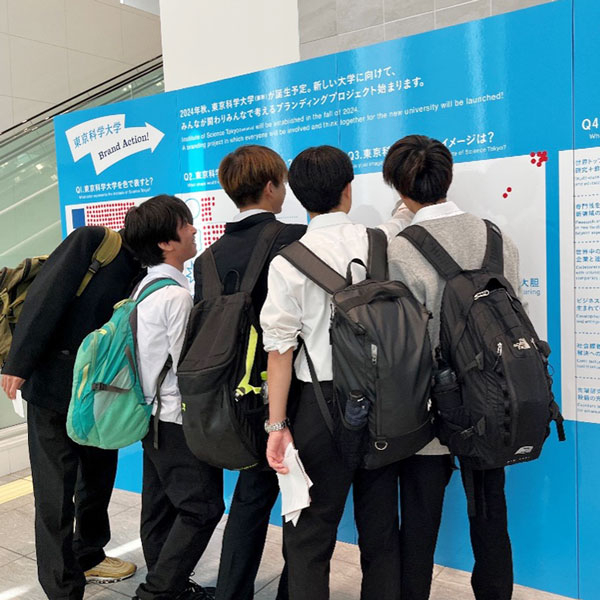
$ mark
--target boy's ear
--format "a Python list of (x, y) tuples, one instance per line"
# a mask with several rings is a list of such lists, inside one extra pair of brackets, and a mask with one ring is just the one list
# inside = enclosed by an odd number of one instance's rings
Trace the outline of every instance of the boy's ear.
[(160, 242), (157, 244), (159, 248), (164, 252), (162, 253), (167, 253), (171, 251), (173, 249), (171, 241), (167, 242)]
[(272, 195), (274, 191), (274, 186), (273, 181), (269, 180), (263, 189), (261, 196)]
[(340, 196), (339, 208), (345, 212), (349, 212), (351, 208), (352, 204), (352, 185), (350, 181), (344, 188)]

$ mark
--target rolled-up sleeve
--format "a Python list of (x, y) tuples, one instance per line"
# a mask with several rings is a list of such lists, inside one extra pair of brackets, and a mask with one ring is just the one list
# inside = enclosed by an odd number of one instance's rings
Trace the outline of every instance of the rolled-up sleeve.
[(411, 224), (414, 215), (403, 202), (400, 200), (395, 206), (392, 212), (392, 216), (389, 220), (378, 226), (379, 229), (383, 230), (387, 237), (389, 242), (390, 242), (402, 231)]
[(282, 257), (275, 257), (269, 266), (268, 283), (268, 293), (260, 315), (260, 321), (263, 334), (263, 344), (266, 352), (277, 351), (282, 354), (291, 348), (295, 349), (298, 345), (298, 338), (302, 325), (302, 312), (300, 292), (301, 278), (300, 273)]

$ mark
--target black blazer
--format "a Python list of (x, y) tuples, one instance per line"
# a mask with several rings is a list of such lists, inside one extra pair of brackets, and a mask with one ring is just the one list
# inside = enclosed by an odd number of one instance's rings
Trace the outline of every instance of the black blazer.
[(101, 242), (104, 234), (103, 227), (79, 227), (67, 237), (51, 255), (29, 288), (14, 334), (9, 355), (3, 369), (4, 373), (21, 377), (26, 380), (22, 390), (23, 396), (28, 402), (66, 414), (71, 394), (73, 366), (77, 349), (86, 335), (101, 326), (111, 317), (114, 304), (129, 295), (135, 282), (144, 272), (125, 245), (112, 262), (98, 271), (78, 299), (76, 293), (91, 262), (91, 257)]
[[(225, 234), (210, 247), (214, 255), (216, 267), (222, 282), (227, 275), (225, 290), (228, 294), (234, 290), (236, 278), (227, 274), (236, 270), (241, 281), (247, 267), (251, 252), (264, 226), (275, 219), (275, 215), (271, 213), (259, 213), (237, 222), (226, 223)], [(267, 288), (268, 266), (273, 257), (285, 246), (299, 239), (306, 232), (306, 226), (298, 224), (288, 224), (281, 230), (276, 239), (269, 258), (252, 294), (255, 313), (259, 315), (267, 295)], [(200, 259), (196, 259), (194, 266), (195, 290), (194, 298), (195, 304), (202, 299), (202, 276)]]

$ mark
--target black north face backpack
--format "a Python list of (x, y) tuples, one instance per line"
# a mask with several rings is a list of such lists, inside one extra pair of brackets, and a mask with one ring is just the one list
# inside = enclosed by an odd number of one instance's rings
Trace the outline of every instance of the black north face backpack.
[(440, 345), (441, 357), (438, 373), (443, 370), (446, 381), (434, 386), (432, 393), (437, 435), (460, 460), (462, 466), (473, 469), (491, 469), (536, 459), (550, 431), (550, 421), (555, 420), (559, 439), (565, 440), (562, 416), (552, 394), (552, 380), (548, 370), (549, 345), (539, 338), (521, 303), (503, 273), (503, 248), (501, 231), (487, 220), (487, 246), (482, 268), (464, 271), (428, 231), (416, 225), (409, 227), (399, 234), (409, 240), (431, 264), (446, 282), (442, 299), (440, 321)]
[[(330, 329), (333, 365), (334, 402), (330, 409), (325, 400), (310, 357), (306, 354), (317, 399), (324, 418), (346, 463), (352, 467), (378, 468), (412, 455), (425, 446), (433, 437), (429, 401), (432, 364), (432, 356), (427, 326), (430, 316), (424, 306), (418, 303), (406, 286), (400, 282), (387, 280), (387, 242), (384, 232), (368, 228), (369, 254), (367, 267), (359, 258), (349, 262), (345, 279), (297, 240), (279, 253), (306, 276), (332, 296), (333, 311)], [(367, 279), (353, 285), (351, 269), (353, 263), (361, 264), (367, 270)]]
[(266, 448), (266, 435), (264, 431), (266, 408), (261, 393), (262, 374), (266, 369), (266, 355), (262, 348), (262, 337), (258, 319), (253, 307), (251, 294), (264, 267), (276, 238), (284, 224), (274, 220), (265, 226), (253, 250), (238, 291), (231, 294), (224, 294), (212, 252), (209, 247), (201, 256), (203, 283), (203, 299), (192, 308), (177, 372), (179, 388), (182, 398), (182, 423), (186, 441), (193, 454), (201, 460), (213, 466), (234, 470), (253, 467), (264, 459)]

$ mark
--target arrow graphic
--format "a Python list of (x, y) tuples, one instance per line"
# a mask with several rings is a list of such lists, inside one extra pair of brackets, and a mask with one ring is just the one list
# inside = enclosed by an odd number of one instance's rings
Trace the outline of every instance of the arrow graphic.
[(144, 127), (125, 127), (125, 115), (110, 115), (82, 123), (66, 131), (67, 137), (75, 163), (85, 155), (90, 154), (97, 175), (124, 158), (145, 150), (153, 152), (164, 137), (164, 133), (146, 122)]

